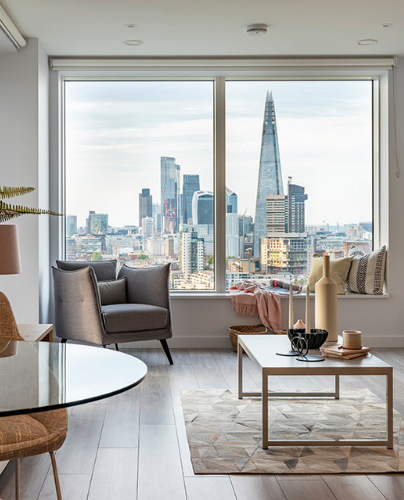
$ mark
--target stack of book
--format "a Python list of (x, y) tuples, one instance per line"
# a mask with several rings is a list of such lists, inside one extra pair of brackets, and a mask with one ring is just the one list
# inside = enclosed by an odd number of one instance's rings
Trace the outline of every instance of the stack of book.
[(322, 353), (323, 357), (330, 357), (342, 359), (352, 359), (358, 357), (367, 355), (370, 350), (371, 349), (367, 347), (363, 347), (359, 349), (347, 349), (337, 345), (330, 346), (324, 346), (319, 349)]

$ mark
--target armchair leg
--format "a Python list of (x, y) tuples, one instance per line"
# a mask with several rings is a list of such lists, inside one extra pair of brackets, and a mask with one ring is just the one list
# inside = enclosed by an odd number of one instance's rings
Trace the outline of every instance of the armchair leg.
[(115, 343), (116, 351), (119, 351), (118, 345), (119, 344)]
[(63, 338), (61, 339), (61, 343), (63, 343), (63, 344), (67, 342), (67, 339)]
[(166, 339), (160, 339), (161, 344), (167, 357), (170, 364), (171, 365), (173, 365), (173, 361), (171, 355)]

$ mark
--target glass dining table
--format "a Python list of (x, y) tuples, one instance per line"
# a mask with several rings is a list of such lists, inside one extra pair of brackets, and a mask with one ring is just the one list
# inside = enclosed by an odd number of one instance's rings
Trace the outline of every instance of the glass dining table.
[(79, 405), (109, 397), (133, 388), (143, 380), (147, 373), (147, 366), (141, 360), (124, 353), (92, 346), (42, 342), (12, 341), (0, 341), (0, 416), (25, 414)]

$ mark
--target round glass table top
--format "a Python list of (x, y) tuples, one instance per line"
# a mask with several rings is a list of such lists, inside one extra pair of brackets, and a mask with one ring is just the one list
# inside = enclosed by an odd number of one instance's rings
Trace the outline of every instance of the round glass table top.
[(38, 412), (77, 405), (105, 398), (125, 391), (139, 384), (146, 376), (147, 366), (140, 360), (128, 354), (98, 347), (68, 344), (41, 342), (11, 341), (0, 341), (0, 416)]

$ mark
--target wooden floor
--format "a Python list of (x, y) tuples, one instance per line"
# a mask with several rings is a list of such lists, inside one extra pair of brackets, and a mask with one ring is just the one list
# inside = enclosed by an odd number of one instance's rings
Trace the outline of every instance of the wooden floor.
[[(180, 402), (179, 388), (237, 388), (236, 354), (229, 350), (217, 349), (211, 350), (173, 349), (174, 366), (169, 366), (162, 349), (134, 350), (125, 351), (140, 358), (149, 366), (148, 376), (141, 385), (121, 395), (99, 402), (73, 408), (70, 412), (68, 437), (64, 445), (56, 454), (60, 477), (63, 500), (247, 500), (325, 500), (332, 499), (355, 500), (404, 499), (404, 475), (375, 475), (275, 476), (271, 475), (195, 476), (191, 466)], [(49, 454), (21, 460), (21, 499), (30, 500), (56, 499)], [(373, 351), (380, 357), (394, 366), (395, 380), (394, 407), (404, 415), (404, 349)], [(332, 389), (332, 380), (325, 377), (272, 377), (270, 381), (273, 389)], [(385, 381), (376, 377), (341, 377), (341, 387), (368, 387), (383, 399), (385, 394)], [(0, 499), (14, 500), (14, 464), (10, 463), (0, 478)], [(244, 387), (258, 389), (260, 385), (260, 373), (246, 357)]]

